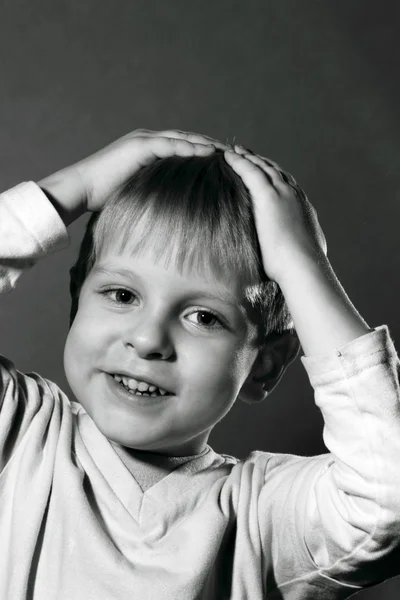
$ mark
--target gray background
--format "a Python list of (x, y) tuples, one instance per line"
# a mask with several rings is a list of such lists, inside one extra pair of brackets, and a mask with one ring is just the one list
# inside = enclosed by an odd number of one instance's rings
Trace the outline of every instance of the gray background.
[[(12, 0), (0, 4), (0, 185), (3, 190), (23, 180), (37, 180), (85, 156), (138, 126), (153, 129), (177, 128), (198, 131), (225, 140), (236, 141), (274, 159), (293, 172), (315, 206), (328, 242), (328, 257), (353, 303), (371, 327), (387, 323), (395, 343), (400, 340), (399, 301), (399, 243), (398, 239), (400, 170), (398, 46), (400, 11), (396, 0), (379, 2), (360, 0), (303, 1), (241, 0), (188, 1), (184, 0), (91, 0), (47, 2)], [(87, 219), (85, 215), (70, 228), (71, 244), (68, 250), (46, 259), (25, 275), (13, 293), (1, 298), (1, 353), (13, 360), (21, 371), (36, 371), (53, 380), (69, 393), (62, 366), (63, 345), (68, 329), (68, 269), (74, 260)], [(309, 455), (324, 452), (321, 417), (313, 402), (313, 391), (299, 359), (288, 370), (283, 381), (264, 405), (252, 408), (239, 402), (211, 434), (210, 445), (216, 450), (242, 457), (254, 449)], [(360, 593), (358, 598), (387, 600), (398, 598), (400, 579)]]

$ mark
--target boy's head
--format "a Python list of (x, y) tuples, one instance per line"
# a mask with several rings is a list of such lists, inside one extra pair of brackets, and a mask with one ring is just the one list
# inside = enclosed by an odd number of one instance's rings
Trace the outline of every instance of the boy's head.
[[(264, 273), (249, 194), (241, 180), (226, 163), (222, 151), (206, 157), (173, 157), (156, 161), (133, 176), (106, 204), (100, 213), (94, 213), (89, 221), (77, 262), (71, 270), (71, 325), (64, 353), (65, 369), (72, 391), (106, 437), (126, 447), (174, 455), (194, 454), (202, 449), (214, 425), (223, 418), (238, 397), (249, 403), (260, 401), (271, 391), (298, 352), (299, 344), (282, 292)], [(166, 389), (170, 393), (157, 403), (150, 397), (141, 399), (146, 405), (139, 405), (125, 392), (113, 378), (113, 374), (127, 374)]]

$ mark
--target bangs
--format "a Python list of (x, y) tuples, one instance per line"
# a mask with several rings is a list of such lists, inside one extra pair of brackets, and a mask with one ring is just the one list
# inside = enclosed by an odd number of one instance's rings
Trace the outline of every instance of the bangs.
[(252, 303), (257, 301), (259, 285), (270, 281), (264, 272), (249, 193), (240, 179), (226, 163), (222, 153), (210, 156), (189, 158), (173, 157), (156, 161), (131, 178), (107, 203), (98, 217), (93, 233), (93, 262), (109, 250), (139, 256), (150, 251), (155, 261), (162, 262), (166, 268), (172, 263), (181, 272), (195, 270), (205, 273), (212, 272), (221, 280), (237, 277), (246, 289), (245, 295)]

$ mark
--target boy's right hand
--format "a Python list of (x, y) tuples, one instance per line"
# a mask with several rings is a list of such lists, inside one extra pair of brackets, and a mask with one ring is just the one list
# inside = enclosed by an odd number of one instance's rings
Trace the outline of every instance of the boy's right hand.
[(96, 153), (38, 182), (38, 184), (51, 200), (67, 226), (87, 211), (100, 211), (105, 202), (120, 185), (140, 169), (160, 158), (164, 158), (175, 155), (182, 156), (205, 156), (211, 154), (217, 147), (226, 151), (227, 145), (206, 136), (174, 130), (168, 130), (160, 132), (142, 129), (138, 129), (120, 138)]

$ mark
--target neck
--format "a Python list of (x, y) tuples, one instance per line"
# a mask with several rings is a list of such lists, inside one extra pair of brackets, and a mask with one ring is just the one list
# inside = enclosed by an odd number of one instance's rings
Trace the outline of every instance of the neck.
[(191, 451), (190, 455), (183, 453), (167, 453), (143, 450), (123, 446), (111, 441), (110, 442), (119, 455), (128, 458), (148, 464), (151, 464), (155, 466), (166, 466), (175, 464), (195, 457), (200, 455), (206, 451), (206, 445), (204, 445), (195, 452)]

